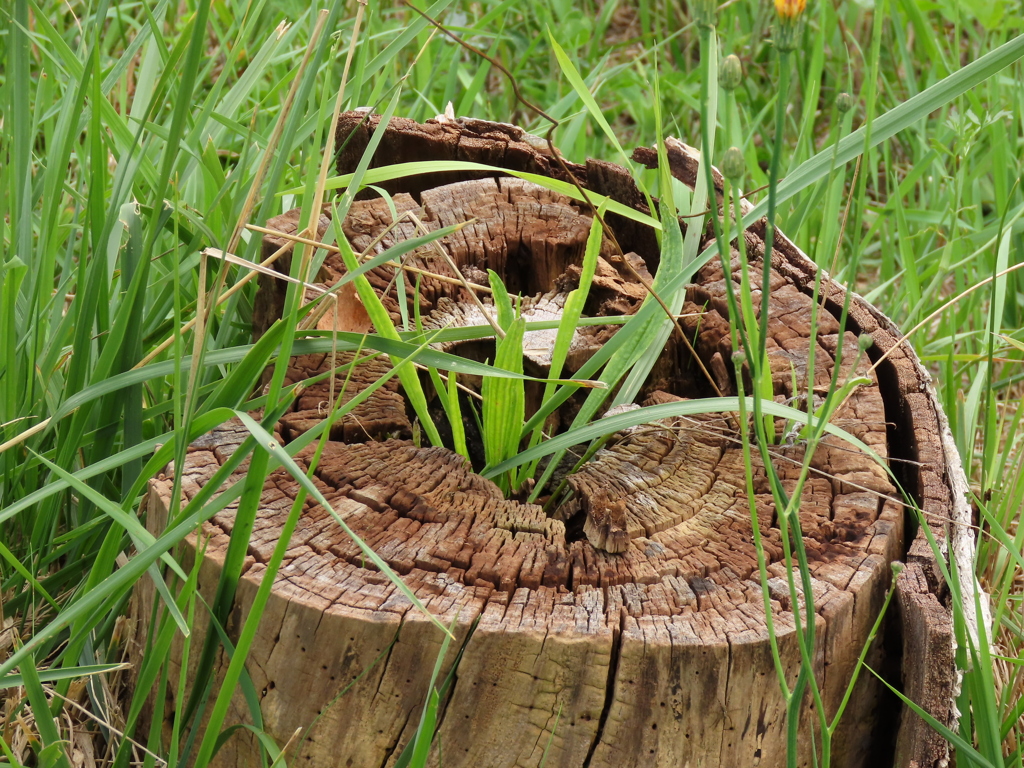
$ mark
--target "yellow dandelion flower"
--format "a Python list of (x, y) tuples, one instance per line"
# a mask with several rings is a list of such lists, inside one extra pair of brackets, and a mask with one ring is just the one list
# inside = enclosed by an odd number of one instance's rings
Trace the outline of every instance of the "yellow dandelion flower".
[(781, 52), (790, 52), (796, 49), (796, 43), (802, 23), (802, 15), (806, 7), (807, 0), (774, 0), (777, 13), (777, 20), (775, 36), (775, 46)]
[(806, 6), (806, 0), (775, 0), (775, 6), (778, 16), (783, 20), (795, 20), (802, 14)]

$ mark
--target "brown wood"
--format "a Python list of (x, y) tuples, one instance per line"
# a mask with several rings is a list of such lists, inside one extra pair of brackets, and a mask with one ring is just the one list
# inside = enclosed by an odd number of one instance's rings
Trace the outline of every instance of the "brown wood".
[[(454, 626), (462, 654), (441, 710), (433, 766), (576, 766), (785, 765), (784, 706), (770, 652), (738, 431), (734, 417), (675, 418), (620, 432), (579, 471), (566, 477), (573, 497), (548, 516), (540, 506), (507, 499), (463, 459), (445, 448), (415, 447), (410, 410), (395, 379), (335, 426), (314, 478), (338, 514), (397, 571), (436, 616)], [(442, 636), (363, 556), (326, 511), (308, 500), (246, 667), (260, 698), (265, 729), (282, 745), (299, 728), (307, 738), (290, 753), (298, 765), (391, 766), (414, 733)], [(817, 631), (814, 664), (826, 711), (835, 713), (890, 584), (892, 561), (905, 560), (893, 612), (866, 660), (942, 721), (952, 723), (955, 677), (948, 591), (921, 531), (914, 536), (896, 488), (874, 460), (829, 436), (815, 453), (798, 514), (811, 564)], [(854, 294), (846, 327), (838, 326), (845, 290), (825, 276), (815, 334), (811, 322), (815, 266), (783, 236), (771, 254), (769, 352), (776, 400), (801, 404), (813, 344), (815, 388), (827, 387), (839, 346), (843, 351), (840, 379), (867, 374), (873, 384), (856, 389), (834, 420), (890, 460), (894, 475), (922, 508), (933, 533), (945, 546), (947, 522), (963, 522), (961, 471), (929, 381), (908, 344), (899, 345), (874, 375), (869, 367), (900, 338), (890, 320)], [(395, 321), (419, 311), (427, 327), (485, 324), (484, 313), (461, 280), (485, 286), (488, 268), (525, 296), (522, 313), (532, 319), (558, 318), (566, 293), (575, 287), (591, 219), (587, 205), (506, 175), (473, 173), (428, 175), (385, 183), (399, 216), (412, 212), (428, 231), (460, 222), (466, 226), (439, 242), (462, 276), (431, 246), (409, 254), (404, 295), (389, 264), (367, 274)], [(681, 326), (715, 385), (674, 334), (637, 400), (644, 405), (735, 391), (724, 271), (716, 261), (701, 268), (687, 294)], [(540, 143), (512, 125), (438, 119), (423, 125), (392, 119), (372, 165), (431, 159), (468, 160), (565, 179), (565, 172)], [(947, 745), (864, 672), (832, 746), (836, 765), (940, 765), (948, 758)], [(607, 217), (624, 255), (606, 237), (586, 313), (609, 316), (636, 312), (660, 260), (653, 231), (625, 217)], [(763, 467), (755, 450), (754, 493), (768, 562), (770, 607), (783, 668), (791, 684), (800, 664), (779, 529)], [(280, 470), (268, 477), (230, 632), (238, 633), (297, 488)], [(356, 251), (374, 254), (419, 233), (411, 217), (392, 227), (391, 208), (375, 196), (357, 200), (341, 228)], [(246, 433), (231, 422), (191, 446), (181, 471), (183, 502), (194, 495)], [(626, 171), (607, 162), (567, 165), (583, 186), (646, 212), (645, 202)], [(204, 525), (200, 590), (210, 599), (234, 519), (231, 506)], [(306, 390), (280, 424), (280, 437), (289, 441), (325, 416), (332, 387), (324, 381)], [(340, 172), (352, 171), (379, 119), (349, 112), (339, 123)], [(284, 282), (262, 277), (253, 326), (259, 335), (281, 314)], [(616, 330), (611, 324), (578, 330), (566, 373), (576, 371)], [(389, 369), (379, 356), (334, 379), (344, 401)], [(370, 323), (351, 290), (320, 327), (364, 331)], [(805, 446), (781, 433), (774, 460), (785, 485), (793, 489)], [(256, 741), (239, 731), (218, 754), (220, 766), (254, 765)], [(546, 373), (554, 334), (527, 334), (526, 371)], [(159, 530), (170, 506), (171, 480), (162, 476), (150, 486), (149, 525)], [(692, 187), (696, 167), (694, 150), (670, 140), (671, 173)], [(745, 233), (754, 285), (761, 286), (763, 221)], [(800, 765), (811, 765), (813, 708), (808, 697), (803, 707)], [(445, 350), (480, 360), (493, 359), (493, 340), (446, 345)], [(339, 256), (329, 252), (317, 279), (329, 286), (345, 273)], [(292, 381), (326, 368), (325, 356), (293, 360)], [(286, 272), (290, 259), (288, 238), (266, 236), (265, 255), (283, 249), (276, 268)], [(268, 223), (273, 230), (294, 233), (299, 214), (293, 211)], [(565, 428), (580, 403), (571, 399), (547, 427)], [(969, 551), (969, 530), (952, 527), (953, 552)], [(657, 154), (641, 149), (633, 159), (655, 166)], [(240, 695), (232, 715), (249, 720)], [(861, 334), (871, 336), (870, 350), (858, 353)], [(331, 239), (326, 207), (320, 234)], [(738, 253), (730, 270), (738, 285)]]

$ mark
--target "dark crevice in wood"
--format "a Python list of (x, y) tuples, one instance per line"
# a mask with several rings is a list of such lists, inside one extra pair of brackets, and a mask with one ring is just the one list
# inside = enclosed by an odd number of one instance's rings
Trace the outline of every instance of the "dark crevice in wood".
[[(865, 746), (867, 765), (895, 765), (897, 739), (903, 717), (908, 713), (898, 695), (886, 686), (878, 685), (878, 700), (875, 706), (878, 713), (877, 724), (871, 742)], [(874, 670), (890, 685), (901, 693), (906, 693), (903, 688), (903, 641), (902, 628), (897, 607), (893, 601), (884, 619), (879, 638), (881, 662)], [(866, 670), (862, 671), (866, 674), (871, 674)]]
[[(435, 722), (435, 734), (441, 732), (444, 727), (448, 715), (450, 702), (454, 699), (460, 678), (458, 670), (461, 659), (473, 636), (479, 623), (479, 615), (467, 618), (472, 622), (459, 649), (449, 648), (449, 654), (454, 654), (453, 666), (449, 673), (452, 678), (447, 693), (440, 699)], [(439, 693), (444, 682), (443, 674), (436, 682), (436, 686)]]
[[(381, 675), (377, 685), (377, 690), (373, 692), (375, 698), (381, 695), (381, 685), (387, 677), (388, 665), (391, 661), (391, 655), (394, 651), (395, 647), (401, 640), (401, 633), (402, 627), (406, 626), (407, 614), (402, 614), (398, 621), (398, 627), (395, 633), (395, 637), (381, 662)], [(379, 768), (385, 768), (397, 749), (402, 736), (413, 717), (415, 710), (411, 708), (405, 715), (400, 728), (395, 731), (394, 739), (385, 750), (385, 758), (381, 762)]]
[[(890, 395), (885, 398), (887, 436), (892, 456), (890, 468), (899, 487), (917, 504), (923, 507), (924, 503), (915, 460), (919, 455), (916, 437), (909, 414), (902, 401), (896, 394), (899, 390), (894, 366), (886, 359), (876, 370), (880, 387)], [(907, 506), (904, 514), (906, 550), (901, 555), (906, 555), (912, 541), (916, 538), (919, 527), (918, 516)], [(881, 352), (874, 347), (867, 351), (873, 362), (881, 356)]]
[[(730, 640), (725, 643), (728, 662), (725, 666), (725, 673), (724, 689), (726, 693), (726, 699), (729, 698), (731, 672), (733, 668), (732, 662), (734, 651), (733, 644)], [(729, 761), (723, 754), (720, 758), (720, 765), (724, 765)], [(738, 724), (733, 724), (733, 728), (726, 731), (726, 738), (729, 738), (729, 732), (736, 729)], [(723, 751), (724, 753), (725, 740), (723, 738)], [(747, 713), (749, 718), (752, 713)]]
[(715, 382), (722, 394), (731, 394), (735, 390), (731, 358), (723, 369), (720, 362), (724, 357), (713, 352), (695, 334), (700, 319), (684, 318), (680, 324), (690, 343), (689, 347), (679, 336), (678, 331), (673, 331), (663, 352), (640, 392), (638, 400), (642, 401), (657, 392), (688, 399), (702, 399), (718, 396), (690, 350), (694, 347), (704, 366), (715, 378)]
[[(875, 369), (885, 411), (887, 442), (890, 453), (889, 468), (899, 487), (920, 506), (924, 505), (918, 474), (915, 468), (919, 453), (916, 434), (900, 388), (895, 366), (888, 357)], [(905, 549), (900, 558), (905, 557), (918, 532), (918, 518), (909, 507), (904, 509)], [(825, 301), (824, 306), (837, 320), (841, 318), (843, 307), (832, 301)], [(876, 345), (871, 344), (866, 353), (874, 366), (884, 353)], [(848, 329), (859, 336), (864, 332), (854, 318), (847, 316)]]
[[(599, 716), (598, 725), (581, 768), (590, 768), (595, 752), (604, 739), (607, 722), (614, 703), (619, 670), (619, 663), (623, 633), (624, 614), (620, 614), (618, 626), (614, 632), (611, 648), (611, 652), (604, 692), (604, 702)], [(605, 602), (608, 602), (607, 591), (605, 589)]]
[[(383, 758), (377, 768), (385, 768), (392, 763), (392, 757), (396, 752), (402, 743), (401, 737), (406, 731), (415, 713), (416, 714), (415, 710), (411, 709), (406, 713), (400, 729), (396, 729), (396, 736), (392, 744), (385, 750)], [(407, 748), (408, 744), (404, 744), (403, 749)]]
[[(460, 391), (458, 395), (463, 428), (469, 460), (474, 470), (479, 473), (486, 464), (484, 445), (478, 422), (478, 403), (466, 393)], [(445, 447), (454, 452), (455, 448), (453, 429), (439, 397), (432, 397), (428, 403), (428, 409)], [(432, 384), (424, 374), (420, 380), (426, 392), (432, 392)], [(409, 418), (415, 418), (414, 412)], [(463, 378), (459, 383), (465, 383)], [(475, 359), (470, 355), (464, 356)], [(489, 359), (493, 359), (493, 353)]]
[[(585, 540), (586, 536), (584, 530), (587, 514), (581, 508), (576, 511), (565, 519), (566, 534), (565, 535), (567, 544), (571, 545), (574, 542)], [(569, 587), (572, 588), (571, 582)]]

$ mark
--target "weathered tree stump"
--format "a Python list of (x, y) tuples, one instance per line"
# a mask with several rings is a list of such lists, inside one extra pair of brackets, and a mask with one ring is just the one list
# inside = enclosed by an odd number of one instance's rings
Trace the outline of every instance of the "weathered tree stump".
[[(447, 766), (554, 766), (784, 765), (786, 752), (784, 706), (770, 652), (736, 419), (674, 419), (621, 433), (569, 480), (573, 498), (550, 516), (538, 506), (506, 498), (457, 454), (443, 448), (416, 447), (411, 412), (395, 379), (335, 426), (315, 480), (345, 522), (390, 564), (441, 621), (454, 624), (463, 653), (442, 706), (432, 764)], [(297, 765), (392, 766), (416, 728), (442, 634), (375, 570), (323, 509), (308, 501), (248, 661), (266, 730), (282, 744), (298, 729), (308, 729), (291, 760)], [(836, 711), (891, 582), (891, 562), (904, 561), (896, 603), (866, 661), (940, 720), (951, 724), (956, 686), (948, 591), (923, 534), (881, 466), (831, 436), (819, 446), (800, 506), (800, 523), (811, 562), (817, 623), (814, 665), (826, 709)], [(825, 277), (816, 334), (810, 334), (815, 266), (781, 235), (771, 255), (770, 356), (776, 399), (790, 401), (807, 391), (808, 351), (815, 345), (814, 386), (827, 387), (838, 347), (843, 346), (841, 378), (869, 374), (873, 385), (859, 388), (837, 414), (836, 422), (888, 459), (895, 476), (923, 510), (934, 535), (969, 554), (961, 468), (927, 375), (890, 321), (857, 295), (852, 297), (847, 325), (838, 325), (846, 291)], [(591, 218), (587, 205), (502, 174), (445, 173), (385, 183), (399, 216), (410, 210), (429, 229), (476, 220), (440, 242), (468, 280), (483, 284), (488, 267), (524, 296), (524, 316), (557, 318), (566, 292), (575, 286)], [(427, 159), (459, 159), (565, 178), (545, 147), (512, 125), (438, 119), (423, 125), (396, 118), (386, 130), (373, 166)], [(866, 671), (860, 678), (832, 751), (838, 765), (944, 765), (947, 745)], [(429, 247), (412, 253), (406, 264), (441, 277), (406, 272), (406, 295), (397, 288), (393, 265), (376, 268), (368, 277), (397, 321), (404, 299), (429, 327), (483, 324), (483, 316), (446, 262)], [(586, 312), (593, 317), (636, 312), (660, 257), (654, 231), (623, 216), (607, 217), (625, 257), (606, 241)], [(718, 389), (735, 394), (724, 275), (719, 262), (702, 267), (688, 293), (682, 326)], [(758, 519), (769, 562), (771, 609), (784, 671), (792, 684), (800, 661), (778, 527), (766, 478), (755, 452)], [(278, 470), (267, 481), (230, 632), (238, 633), (297, 488), (287, 474)], [(675, 334), (637, 400), (646, 404), (707, 396), (714, 388)], [(393, 227), (389, 203), (377, 196), (356, 201), (342, 228), (355, 250), (375, 253), (417, 233), (409, 218)], [(185, 499), (192, 497), (245, 435), (242, 426), (229, 424), (192, 445), (181, 471)], [(648, 209), (626, 170), (607, 162), (568, 166), (583, 186), (644, 212)], [(212, 595), (233, 521), (232, 507), (205, 524), (200, 589)], [(285, 442), (323, 419), (330, 385), (323, 382), (307, 389), (278, 427)], [(352, 171), (379, 119), (350, 112), (339, 125), (339, 171)], [(253, 322), (258, 335), (280, 314), (286, 285), (263, 278)], [(611, 325), (580, 329), (567, 367), (574, 371), (616, 331)], [(218, 765), (253, 765), (256, 746), (248, 732), (239, 732), (220, 750)], [(351, 292), (325, 326), (362, 331), (371, 325)], [(544, 374), (554, 332), (527, 336), (526, 371)], [(677, 141), (668, 148), (672, 174), (692, 186), (697, 154)], [(783, 481), (795, 480), (804, 447), (783, 442), (773, 448)], [(159, 529), (170, 505), (170, 479), (151, 484), (149, 524)], [(745, 233), (755, 286), (761, 284), (763, 221)], [(386, 371), (389, 363), (380, 358), (357, 367), (343, 399)], [(801, 765), (810, 765), (814, 721), (809, 697), (803, 707)], [(493, 355), (493, 342), (477, 341), (445, 348), (481, 360)], [(325, 358), (295, 359), (293, 381), (325, 368)], [(330, 255), (318, 279), (331, 284), (345, 272), (339, 257)], [(295, 232), (298, 211), (270, 221), (276, 231)], [(548, 427), (562, 430), (573, 417), (571, 400)], [(290, 241), (269, 235), (263, 245), (268, 255)], [(634, 159), (655, 166), (657, 154), (641, 148)], [(861, 333), (873, 342), (866, 355), (857, 353)], [(233, 715), (249, 721), (240, 695)], [(876, 376), (868, 369), (886, 351)], [(275, 263), (286, 272), (290, 253)]]

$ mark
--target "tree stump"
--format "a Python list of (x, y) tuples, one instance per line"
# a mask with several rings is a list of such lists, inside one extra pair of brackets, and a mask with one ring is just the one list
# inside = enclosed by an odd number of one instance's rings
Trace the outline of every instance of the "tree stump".
[[(786, 751), (784, 705), (770, 651), (737, 426), (734, 417), (675, 418), (621, 433), (568, 479), (573, 499), (548, 516), (540, 506), (507, 499), (463, 458), (444, 448), (416, 447), (412, 411), (395, 379), (335, 425), (314, 479), (339, 514), (396, 572), (442, 622), (454, 625), (461, 658), (450, 652), (441, 671), (453, 680), (441, 704), (432, 766), (784, 766)], [(393, 766), (416, 728), (443, 635), (373, 568), (325, 510), (308, 500), (247, 663), (267, 731), (282, 745), (299, 728), (306, 738), (290, 755), (294, 765), (376, 767)], [(814, 665), (826, 710), (835, 713), (891, 582), (891, 562), (904, 561), (893, 609), (866, 661), (942, 722), (953, 724), (956, 688), (948, 590), (926, 540), (881, 466), (831, 436), (818, 449), (798, 513), (812, 569), (817, 632)], [(771, 257), (769, 352), (776, 400), (791, 402), (807, 392), (808, 353), (815, 346), (814, 385), (827, 387), (839, 346), (843, 348), (841, 377), (870, 375), (836, 415), (836, 422), (889, 460), (892, 472), (925, 513), (933, 535), (963, 556), (972, 546), (961, 467), (927, 374), (890, 320), (856, 294), (845, 327), (838, 325), (846, 290), (824, 277), (817, 332), (810, 334), (815, 267), (785, 236), (778, 236)], [(591, 219), (589, 206), (505, 174), (436, 173), (384, 183), (392, 198), (360, 196), (342, 226), (355, 251), (373, 254), (418, 233), (411, 219), (393, 220), (411, 210), (428, 230), (474, 220), (439, 242), (468, 281), (486, 284), (485, 269), (494, 269), (523, 300), (526, 319), (558, 318), (567, 291), (575, 287)], [(688, 292), (682, 325), (709, 377), (675, 333), (636, 402), (666, 402), (735, 391), (724, 272), (715, 260), (701, 268)], [(566, 179), (544, 144), (511, 125), (439, 118), (422, 125), (396, 118), (388, 125), (371, 166), (429, 159), (470, 161)], [(832, 747), (837, 765), (945, 765), (947, 745), (865, 670)], [(432, 275), (406, 272), (406, 294), (398, 289), (393, 265), (379, 266), (367, 275), (394, 319), (418, 311), (427, 327), (483, 324), (483, 315), (454, 271), (432, 248), (420, 248), (405, 263)], [(660, 263), (654, 231), (624, 216), (607, 217), (624, 254), (605, 241), (585, 313), (596, 318), (636, 312)], [(771, 611), (783, 669), (791, 686), (800, 663), (780, 536), (766, 477), (755, 452), (754, 488), (768, 564)], [(229, 635), (238, 633), (298, 487), (285, 471), (268, 478)], [(192, 444), (181, 473), (184, 500), (192, 497), (247, 433), (230, 423)], [(627, 171), (608, 162), (567, 165), (582, 186), (645, 213), (646, 203)], [(233, 522), (232, 506), (204, 525), (200, 590), (212, 596)], [(339, 122), (339, 172), (353, 171), (379, 118), (348, 112)], [(330, 384), (309, 386), (278, 426), (285, 442), (322, 420)], [(280, 315), (286, 283), (262, 276), (253, 325), (258, 336)], [(567, 373), (579, 368), (617, 329), (610, 325), (585, 327), (574, 337)], [(254, 765), (258, 743), (241, 730), (218, 752), (218, 766)], [(386, 358), (377, 358), (334, 382), (345, 400), (388, 370)], [(372, 326), (351, 292), (324, 326), (363, 332)], [(544, 375), (554, 332), (527, 334), (525, 372)], [(170, 504), (171, 479), (162, 476), (150, 486), (149, 525), (159, 530)], [(672, 174), (693, 186), (697, 154), (679, 142), (668, 142)], [(772, 450), (784, 483), (796, 479), (804, 446), (782, 442)], [(763, 220), (745, 232), (754, 285), (761, 286)], [(816, 723), (808, 696), (802, 708), (800, 765), (810, 765)], [(493, 357), (493, 340), (448, 344), (445, 350), (482, 360)], [(292, 381), (325, 369), (325, 355), (294, 359)], [(285, 249), (275, 268), (287, 273), (290, 240), (267, 235), (265, 253)], [(330, 285), (346, 270), (332, 253), (317, 278)], [(294, 210), (267, 223), (285, 234), (295, 231), (300, 213)], [(564, 430), (577, 406), (571, 399), (547, 426)], [(640, 148), (633, 159), (654, 167), (657, 153)], [(240, 694), (232, 712), (239, 723), (250, 720)], [(863, 333), (873, 341), (866, 354), (857, 354)], [(868, 368), (885, 353), (875, 375)]]

